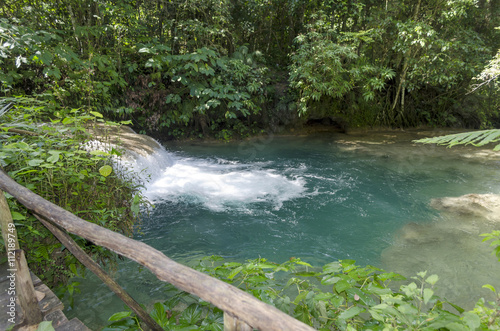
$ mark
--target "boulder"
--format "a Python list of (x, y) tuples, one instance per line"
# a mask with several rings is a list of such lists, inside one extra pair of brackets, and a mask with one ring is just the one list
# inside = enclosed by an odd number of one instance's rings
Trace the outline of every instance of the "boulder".
[(500, 195), (492, 194), (468, 194), (458, 197), (451, 197), (439, 198), (431, 200), (430, 206), (435, 209), (456, 216), (467, 218), (482, 218), (494, 222), (500, 222)]
[(130, 127), (122, 125), (120, 126), (113, 126), (100, 123), (94, 123), (93, 125), (88, 127), (87, 129), (94, 137), (98, 141), (104, 144), (108, 144), (113, 147), (118, 146), (126, 150), (137, 154), (141, 156), (146, 157), (159, 151), (163, 148), (160, 143), (154, 139), (146, 135), (135, 133)]

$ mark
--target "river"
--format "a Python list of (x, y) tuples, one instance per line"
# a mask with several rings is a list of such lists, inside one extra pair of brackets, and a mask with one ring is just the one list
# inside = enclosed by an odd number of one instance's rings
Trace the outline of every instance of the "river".
[[(415, 145), (411, 140), (422, 136), (417, 133), (378, 132), (346, 135), (335, 133), (283, 137), (268, 135), (247, 141), (226, 143), (169, 143), (164, 151), (154, 157), (141, 159), (135, 166), (149, 169), (150, 179), (145, 186), (145, 195), (155, 206), (149, 215), (145, 215), (134, 238), (157, 248), (176, 261), (189, 265), (195, 264), (203, 256), (220, 255), (229, 260), (240, 261), (261, 257), (278, 263), (295, 256), (316, 266), (342, 259), (355, 259), (358, 265), (372, 265), (411, 276), (423, 270), (440, 275), (437, 293), (470, 309), (479, 297), (489, 294), (480, 287), (487, 283), (499, 286), (500, 263), (491, 256), (489, 247), (481, 241), (479, 234), (498, 228), (498, 224), (476, 218), (460, 221), (452, 214), (440, 212), (429, 205), (432, 199), (473, 194), (500, 194), (500, 161), (469, 147), (446, 148), (427, 145)], [(82, 293), (74, 295), (75, 306), (71, 309), (66, 302), (66, 314), (76, 316), (91, 328), (101, 327), (112, 313), (123, 310), (123, 304), (94, 277), (80, 278)], [(166, 299), (161, 282), (131, 261), (120, 261), (116, 275), (118, 281), (139, 302), (146, 305)]]

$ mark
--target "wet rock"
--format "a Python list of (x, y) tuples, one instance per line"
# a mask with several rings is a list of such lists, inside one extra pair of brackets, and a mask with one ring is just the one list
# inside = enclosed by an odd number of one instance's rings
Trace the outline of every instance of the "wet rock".
[(109, 144), (114, 146), (118, 146), (126, 150), (137, 154), (146, 157), (162, 149), (161, 144), (154, 139), (146, 135), (136, 133), (129, 127), (123, 125), (121, 126), (114, 126), (97, 123), (86, 129), (95, 137), (95, 139), (105, 144)]
[(447, 213), (461, 217), (471, 218), (472, 217), (479, 217), (495, 222), (500, 222), (500, 195), (490, 194), (468, 194), (460, 197), (448, 197), (435, 199), (431, 200), (430, 206), (435, 209)]

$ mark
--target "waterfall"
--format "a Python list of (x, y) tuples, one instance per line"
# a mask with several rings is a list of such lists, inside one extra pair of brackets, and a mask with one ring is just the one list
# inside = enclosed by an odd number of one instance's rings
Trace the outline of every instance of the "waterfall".
[(153, 201), (181, 201), (198, 203), (209, 209), (219, 211), (228, 208), (240, 208), (253, 203), (271, 203), (276, 210), (282, 207), (282, 202), (301, 196), (305, 190), (305, 182), (302, 177), (290, 178), (264, 166), (260, 163), (243, 163), (220, 159), (195, 158), (172, 154), (167, 154), (173, 160), (172, 164), (166, 167), (146, 185), (145, 195)]
[[(112, 155), (115, 170), (127, 179), (143, 186), (143, 193), (151, 202), (156, 203), (164, 201), (192, 203), (198, 204), (215, 211), (220, 211), (229, 208), (241, 208), (254, 203), (270, 203), (274, 209), (280, 209), (283, 202), (300, 196), (306, 191), (304, 178), (296, 175), (290, 176), (272, 169), (272, 164), (257, 162), (244, 163), (222, 159), (191, 157), (167, 151), (163, 146), (150, 137), (127, 133), (129, 139), (120, 138), (121, 155)], [(101, 150), (109, 153), (114, 149), (119, 149), (115, 143), (95, 140), (86, 144), (84, 148), (88, 150)]]

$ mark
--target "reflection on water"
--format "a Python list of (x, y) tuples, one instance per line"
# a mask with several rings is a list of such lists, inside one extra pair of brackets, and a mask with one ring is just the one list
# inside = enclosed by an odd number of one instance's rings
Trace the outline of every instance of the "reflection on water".
[[(497, 163), (483, 159), (462, 157), (462, 150), (411, 145), (412, 135), (394, 139), (394, 135), (379, 134), (366, 137), (339, 135), (320, 135), (312, 137), (276, 137), (240, 143), (192, 145), (188, 143), (172, 145), (164, 152), (167, 162), (152, 157), (150, 161), (142, 159), (140, 167), (148, 166), (152, 179), (146, 187), (145, 194), (156, 206), (150, 215), (146, 216), (135, 238), (157, 248), (176, 261), (190, 265), (195, 264), (202, 256), (216, 254), (231, 260), (241, 261), (261, 256), (276, 262), (282, 262), (294, 256), (317, 266), (341, 259), (355, 259), (359, 265), (371, 264), (411, 276), (424, 270), (441, 275), (438, 285), (446, 295), (462, 304), (470, 304), (483, 294), (480, 285), (497, 282), (500, 264), (491, 257), (487, 245), (481, 243), (480, 233), (491, 231), (495, 226), (478, 218), (464, 220), (450, 214), (441, 213), (429, 205), (431, 199), (468, 194), (500, 193)], [(99, 281), (90, 277), (82, 282), (82, 294), (75, 295), (75, 309), (67, 312), (73, 314), (92, 327), (102, 326), (112, 313), (123, 310), (123, 306)], [(147, 271), (140, 271), (134, 262), (124, 261), (119, 264), (118, 281), (141, 303), (150, 305), (156, 300), (165, 300), (161, 283)]]

